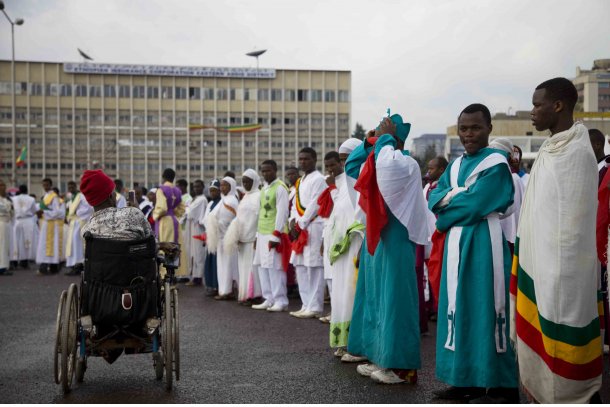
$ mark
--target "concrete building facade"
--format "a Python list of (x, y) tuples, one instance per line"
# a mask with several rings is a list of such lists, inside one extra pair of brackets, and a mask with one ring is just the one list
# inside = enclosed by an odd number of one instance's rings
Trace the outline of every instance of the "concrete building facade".
[[(239, 174), (247, 168), (256, 168), (265, 159), (276, 159), (281, 173), (286, 166), (295, 164), (299, 149), (311, 145), (322, 158), (326, 151), (334, 150), (350, 135), (351, 98), (351, 72), (326, 70), (294, 70), (243, 68), (224, 68), (17, 61), (15, 65), (15, 117), (12, 116), (12, 101), (11, 61), (0, 60), (0, 176), (8, 184), (24, 184), (37, 189), (42, 178), (49, 177), (63, 190), (68, 180), (77, 180), (85, 169), (100, 166), (112, 177), (121, 178), (128, 187), (135, 182), (147, 186), (158, 185), (163, 168), (174, 167), (179, 178), (209, 180), (231, 170)], [(28, 149), (24, 167), (15, 168), (15, 160), (24, 146)], [(16, 136), (13, 141), (13, 118)]]
[(591, 70), (587, 70), (577, 67), (576, 72), (576, 77), (572, 80), (578, 91), (579, 99), (576, 111), (591, 112), (610, 112), (610, 59), (600, 59), (594, 61), (593, 66)]

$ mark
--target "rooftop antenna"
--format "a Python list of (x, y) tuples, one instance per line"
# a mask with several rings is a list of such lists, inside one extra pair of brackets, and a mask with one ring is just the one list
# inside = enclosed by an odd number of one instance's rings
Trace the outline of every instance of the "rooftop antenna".
[(79, 53), (83, 58), (83, 62), (87, 63), (87, 60), (93, 61), (93, 58), (88, 55), (83, 51), (79, 48), (77, 48), (77, 49)]
[(256, 68), (257, 78), (259, 75), (259, 59), (260, 55), (264, 54), (267, 50), (266, 49), (264, 50), (259, 50), (246, 53), (247, 56), (254, 57), (256, 58)]

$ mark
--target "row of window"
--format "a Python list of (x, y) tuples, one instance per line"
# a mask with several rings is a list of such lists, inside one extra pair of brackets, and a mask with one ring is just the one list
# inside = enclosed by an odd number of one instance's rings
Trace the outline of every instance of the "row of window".
[[(103, 114), (93, 113), (87, 114), (86, 110), (79, 110), (75, 113), (67, 112), (58, 114), (56, 110), (49, 110), (44, 114), (39, 110), (34, 110), (29, 113), (30, 122), (43, 122), (47, 124), (53, 124), (71, 122), (88, 122), (94, 124), (116, 125), (118, 120), (119, 124), (136, 126), (145, 122), (150, 125), (161, 124), (167, 126), (186, 127), (187, 120), (193, 123), (200, 123), (210, 125), (236, 125), (256, 123), (266, 125), (278, 125), (282, 124), (306, 126), (310, 124), (315, 127), (322, 126), (323, 122), (328, 126), (334, 126), (336, 117), (328, 115), (323, 119), (321, 114), (306, 115), (284, 114), (283, 118), (278, 116), (256, 118), (254, 113), (246, 112), (244, 116), (204, 116), (203, 121), (200, 114), (190, 115), (189, 119), (184, 113), (173, 114), (169, 112), (160, 115), (153, 113), (136, 112), (132, 115), (127, 112), (117, 115), (111, 112)], [(7, 121), (12, 120), (12, 112), (10, 108), (2, 108), (0, 112), (0, 120)], [(27, 122), (28, 112), (20, 109), (15, 112), (15, 120), (21, 122)], [(349, 120), (347, 115), (339, 115), (338, 124), (342, 126), (349, 126)]]
[[(107, 85), (61, 84), (51, 83), (45, 84), (37, 83), (17, 82), (15, 86), (15, 94), (20, 95), (42, 96), (87, 97), (123, 98), (170, 99), (215, 100), (245, 100), (303, 102), (336, 102), (345, 103), (349, 102), (349, 91), (341, 90), (303, 89), (289, 89), (265, 88), (261, 89), (237, 88), (212, 88), (160, 86), (126, 85)], [(12, 82), (0, 82), (0, 94), (12, 94)]]

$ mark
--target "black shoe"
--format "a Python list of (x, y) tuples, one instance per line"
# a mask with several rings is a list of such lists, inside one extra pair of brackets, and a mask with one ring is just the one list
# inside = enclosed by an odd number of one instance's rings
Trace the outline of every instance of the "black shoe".
[(19, 267), (24, 269), (28, 269), (29, 268), (29, 264), (28, 260), (23, 260), (19, 262)]
[(68, 271), (65, 272), (64, 275), (69, 276), (75, 276), (80, 275), (80, 272), (75, 268), (77, 267), (71, 267), (73, 268), (69, 268)]
[(48, 264), (43, 263), (39, 265), (39, 268), (37, 274), (40, 275), (48, 275), (49, 273), (49, 271)]
[(55, 274), (59, 273), (60, 269), (59, 264), (49, 264), (49, 273), (51, 274)]
[(490, 388), (484, 396), (470, 400), (469, 403), (476, 404), (519, 404), (520, 399), (519, 392), (518, 388)]
[(0, 269), (0, 276), (10, 276), (14, 274), (9, 270), (5, 268), (4, 269)]
[(18, 262), (16, 261), (10, 261), (9, 266), (9, 270), (14, 270), (18, 268)]
[(456, 387), (452, 386), (443, 390), (433, 392), (437, 398), (448, 400), (452, 400), (467, 401), (485, 396), (486, 394), (485, 388), (475, 387)]

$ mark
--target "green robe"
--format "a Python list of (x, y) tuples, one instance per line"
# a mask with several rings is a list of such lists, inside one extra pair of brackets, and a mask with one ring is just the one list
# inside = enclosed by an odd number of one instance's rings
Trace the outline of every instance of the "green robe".
[[(431, 192), (429, 199), (429, 208), (438, 215), (436, 226), (439, 231), (448, 231), (444, 251), (438, 311), (436, 366), (436, 375), (440, 380), (453, 386), (466, 387), (518, 387), (515, 354), (509, 344), (505, 353), (497, 353), (495, 340), (496, 316), (494, 305), (492, 252), (489, 229), (485, 216), (493, 212), (504, 212), (512, 204), (514, 191), (511, 173), (506, 165), (496, 165), (479, 173), (477, 180), (468, 190), (456, 195), (446, 207), (438, 209), (437, 205), (451, 189), (450, 175), (453, 162), (443, 174), (436, 189)], [(445, 348), (448, 332), (447, 257), (449, 229), (454, 226), (463, 226), (459, 243), (460, 251), (456, 300), (454, 337), (455, 351)], [(458, 184), (461, 188), (470, 174), (482, 160), (498, 150), (485, 148), (474, 154), (463, 156), (458, 175)], [(509, 308), (509, 287), (511, 263), (511, 253), (503, 237), (503, 252), (505, 284), (505, 305)], [(507, 318), (501, 322), (507, 338), (511, 337)]]
[[(420, 341), (418, 303), (418, 293), (415, 268), (415, 244), (409, 240), (409, 232), (387, 208), (388, 222), (382, 231), (380, 241), (373, 256), (368, 253), (366, 238), (362, 246), (353, 312), (348, 339), (348, 352), (355, 355), (367, 356), (368, 360), (383, 368), (410, 369), (419, 369), (421, 365), (420, 354)], [(372, 147), (365, 148), (363, 143), (351, 153), (346, 163), (346, 173), (353, 178), (358, 178), (361, 165), (366, 159)], [(376, 147), (376, 156), (382, 145)]]

